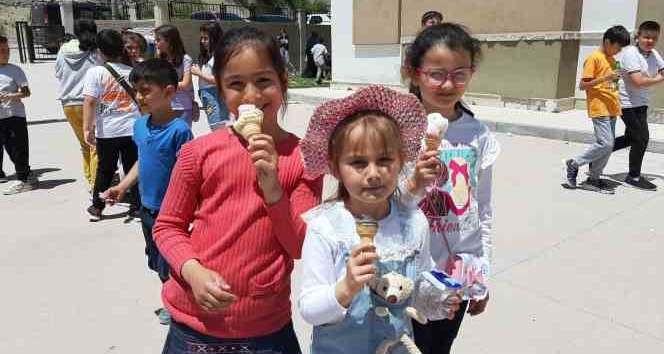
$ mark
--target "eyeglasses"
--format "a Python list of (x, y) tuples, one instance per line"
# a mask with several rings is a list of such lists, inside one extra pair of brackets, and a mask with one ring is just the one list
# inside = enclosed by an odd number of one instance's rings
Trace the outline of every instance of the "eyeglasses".
[(475, 70), (473, 67), (468, 67), (464, 68), (460, 68), (449, 72), (443, 69), (416, 69), (417, 73), (425, 76), (427, 80), (426, 84), (432, 86), (440, 86), (449, 80), (452, 82), (455, 87), (460, 88), (466, 86)]

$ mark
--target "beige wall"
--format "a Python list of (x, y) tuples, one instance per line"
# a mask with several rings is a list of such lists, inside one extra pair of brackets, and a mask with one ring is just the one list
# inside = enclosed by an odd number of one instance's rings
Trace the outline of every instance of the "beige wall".
[(399, 23), (399, 6), (400, 0), (353, 0), (353, 44), (360, 45), (383, 44), (396, 44), (400, 42)]
[[(653, 20), (658, 22), (664, 27), (664, 2), (661, 0), (640, 0), (639, 3), (637, 17), (637, 26), (644, 21), (649, 20)], [(659, 85), (651, 88), (651, 105), (653, 107), (664, 108), (664, 85)], [(661, 54), (664, 54), (664, 32), (660, 37), (657, 49)]]
[(518, 98), (567, 98), (573, 96), (574, 83), (576, 71), (575, 60), (568, 62), (569, 69), (560, 62), (576, 56), (575, 51), (578, 51), (578, 43), (549, 42), (539, 41), (540, 42), (483, 43), (484, 58), (468, 89), (469, 92), (495, 94), (505, 97)]
[(504, 0), (498, 1), (476, 0), (454, 1), (428, 0), (402, 0), (401, 17), (402, 36), (414, 36), (421, 26), (421, 17), (424, 12), (434, 9), (443, 13), (446, 21), (462, 23), (478, 34), (512, 33), (517, 32), (536, 32), (578, 30), (580, 26), (582, 0)]
[(1, 34), (9, 38), (16, 38), (15, 21), (29, 21), (30, 9), (29, 7), (8, 6), (0, 3), (0, 34)]

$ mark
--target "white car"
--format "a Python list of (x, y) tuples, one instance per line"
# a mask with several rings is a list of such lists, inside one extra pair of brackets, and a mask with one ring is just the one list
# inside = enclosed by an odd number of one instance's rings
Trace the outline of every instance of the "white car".
[(307, 24), (312, 25), (331, 25), (331, 15), (327, 14), (310, 14), (308, 15), (307, 16)]

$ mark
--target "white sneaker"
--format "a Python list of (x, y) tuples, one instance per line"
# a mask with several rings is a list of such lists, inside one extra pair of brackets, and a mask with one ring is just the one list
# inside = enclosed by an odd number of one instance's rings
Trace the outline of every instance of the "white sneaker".
[(5, 195), (12, 195), (29, 191), (34, 189), (36, 185), (36, 180), (32, 179), (33, 180), (29, 179), (29, 180), (25, 182), (21, 181), (17, 181), (4, 190), (3, 193)]

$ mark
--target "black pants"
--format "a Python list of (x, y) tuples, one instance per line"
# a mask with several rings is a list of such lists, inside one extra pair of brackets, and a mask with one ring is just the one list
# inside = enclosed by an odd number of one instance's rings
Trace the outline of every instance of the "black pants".
[[(31, 171), (29, 164), (29, 143), (27, 125), (27, 121), (25, 117), (20, 117), (14, 116), (8, 118), (0, 119), (0, 144), (6, 151), (15, 166), (16, 178), (21, 181), (26, 182)], [(2, 156), (0, 156), (0, 171), (2, 164)], [(2, 149), (0, 149), (0, 154), (2, 153)]]
[[(95, 182), (93, 197), (93, 205), (98, 209), (103, 210), (105, 204), (99, 195), (108, 189), (111, 185), (113, 177), (117, 169), (117, 163), (119, 158), (121, 158), (124, 172), (127, 174), (137, 160), (137, 148), (131, 137), (118, 137), (116, 138), (97, 138), (97, 143), (98, 167)], [(129, 203), (131, 209), (137, 210), (140, 203), (137, 184), (131, 190)]]
[(622, 109), (622, 114), (621, 118), (625, 125), (625, 135), (616, 138), (614, 144), (614, 151), (626, 148), (631, 147), (629, 155), (629, 176), (635, 178), (639, 177), (641, 173), (642, 164), (649, 140), (649, 130), (647, 120), (647, 106), (639, 106), (641, 107), (626, 108)]
[(152, 230), (159, 212), (148, 209), (144, 207), (141, 207), (141, 223), (146, 245), (145, 251), (148, 261), (148, 267), (157, 273), (163, 284), (169, 279), (169, 274), (170, 268), (168, 263), (166, 260), (161, 254), (154, 240)]
[(421, 325), (416, 321), (412, 321), (415, 339), (415, 343), (423, 354), (449, 354), (453, 343), (458, 333), (468, 305), (468, 301), (463, 301), (459, 310), (453, 320), (430, 321), (425, 325)]

